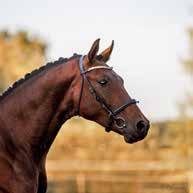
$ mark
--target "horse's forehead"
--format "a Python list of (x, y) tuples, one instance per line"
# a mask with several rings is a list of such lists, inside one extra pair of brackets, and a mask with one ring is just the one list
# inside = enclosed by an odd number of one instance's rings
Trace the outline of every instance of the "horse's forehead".
[(111, 78), (117, 82), (122, 82), (123, 83), (124, 82), (122, 77), (113, 70), (111, 70), (110, 74), (111, 72), (110, 76), (113, 77)]
[(113, 70), (104, 70), (103, 73), (109, 76), (110, 78), (111, 76), (111, 80), (114, 80), (116, 82), (123, 81), (122, 77)]
[[(116, 72), (113, 70), (104, 70), (103, 69), (102, 74), (107, 74), (107, 75), (112, 77), (112, 78), (116, 80), (114, 81), (118, 81), (121, 80), (122, 82), (122, 77)], [(104, 61), (100, 60), (102, 61), (98, 60), (95, 60), (95, 62), (93, 66), (105, 66), (109, 67), (109, 65), (107, 65)]]
[(100, 60), (95, 60), (95, 65), (99, 66), (97, 65), (104, 66), (102, 65), (107, 66), (107, 65), (104, 61)]

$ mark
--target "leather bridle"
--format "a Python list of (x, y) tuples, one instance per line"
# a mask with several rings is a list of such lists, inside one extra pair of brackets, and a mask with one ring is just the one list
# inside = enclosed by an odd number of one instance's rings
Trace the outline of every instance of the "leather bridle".
[(106, 66), (97, 66), (91, 67), (85, 70), (83, 64), (83, 62), (84, 56), (82, 55), (79, 60), (79, 63), (80, 73), (82, 77), (81, 83), (81, 87), (78, 104), (77, 114), (80, 115), (80, 109), (81, 101), (83, 93), (84, 82), (87, 81), (89, 90), (91, 94), (95, 99), (108, 114), (108, 126), (104, 129), (108, 132), (111, 131), (111, 127), (114, 122), (115, 124), (115, 125), (118, 129), (122, 129), (126, 127), (127, 127), (127, 123), (123, 117), (117, 115), (129, 106), (133, 104), (135, 104), (139, 102), (134, 99), (131, 99), (126, 102), (126, 103), (119, 107), (115, 110), (112, 110), (108, 104), (106, 102), (97, 92), (86, 75), (87, 73), (92, 71), (94, 70), (101, 69), (112, 70), (112, 67)]

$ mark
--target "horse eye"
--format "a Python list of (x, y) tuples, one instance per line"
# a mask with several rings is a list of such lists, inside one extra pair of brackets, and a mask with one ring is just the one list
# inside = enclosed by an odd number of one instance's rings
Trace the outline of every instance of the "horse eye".
[(103, 86), (107, 84), (108, 82), (108, 80), (104, 79), (100, 80), (97, 82)]

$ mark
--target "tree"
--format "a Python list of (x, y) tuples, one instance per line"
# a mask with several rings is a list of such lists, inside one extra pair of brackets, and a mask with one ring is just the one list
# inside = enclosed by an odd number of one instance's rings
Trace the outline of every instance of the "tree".
[(14, 34), (10, 34), (9, 32), (5, 31), (1, 31), (0, 34), (0, 91), (4, 90), (7, 86), (11, 84), (23, 76), (28, 72), (32, 71), (32, 69), (37, 68), (45, 62), (46, 44), (41, 40), (35, 37), (30, 37), (27, 32), (23, 31), (20, 31)]
[[(193, 28), (189, 28), (188, 31), (188, 41), (189, 45), (188, 52), (188, 57), (182, 60), (183, 69), (184, 69), (186, 73), (190, 76), (192, 82), (193, 80)], [(193, 88), (191, 88), (187, 91), (185, 101), (179, 104), (179, 107), (181, 115), (186, 116), (192, 116), (193, 114)]]

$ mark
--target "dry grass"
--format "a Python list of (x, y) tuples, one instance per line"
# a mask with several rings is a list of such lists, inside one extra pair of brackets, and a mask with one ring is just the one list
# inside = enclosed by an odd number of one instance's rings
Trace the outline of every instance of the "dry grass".
[(128, 161), (131, 160), (141, 161), (152, 160), (183, 160), (191, 155), (191, 144), (188, 144), (188, 138), (193, 135), (193, 126), (192, 122), (189, 122), (189, 128), (187, 128), (187, 123), (183, 122), (169, 122), (153, 124), (146, 139), (142, 141), (135, 144), (126, 144), (122, 136), (112, 132), (106, 133), (102, 127), (97, 124), (93, 122), (88, 121), (78, 117), (75, 117), (65, 123), (63, 127), (59, 133), (53, 145), (49, 154), (48, 158), (52, 160), (120, 160)]

